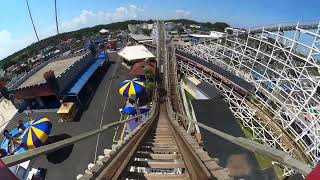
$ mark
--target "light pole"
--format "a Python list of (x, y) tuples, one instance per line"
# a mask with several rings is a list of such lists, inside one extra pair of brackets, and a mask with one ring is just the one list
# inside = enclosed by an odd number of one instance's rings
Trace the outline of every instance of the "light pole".
[(59, 33), (58, 21), (57, 12), (57, 4), (56, 0), (54, 0), (55, 6), (55, 15), (56, 25), (56, 29), (58, 35)]
[(26, 2), (28, 10), (29, 15), (33, 28), (35, 34), (38, 42), (40, 41), (35, 27), (31, 12), (29, 5), (28, 0), (26, 0)]

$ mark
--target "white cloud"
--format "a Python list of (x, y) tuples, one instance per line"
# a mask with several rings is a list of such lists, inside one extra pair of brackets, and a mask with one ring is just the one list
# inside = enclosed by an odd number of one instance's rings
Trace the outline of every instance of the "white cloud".
[(189, 11), (184, 10), (180, 9), (176, 10), (175, 9), (175, 13), (177, 17), (179, 17), (183, 18), (187, 17), (191, 15), (191, 12)]
[(64, 32), (76, 30), (81, 28), (94, 26), (98, 24), (103, 24), (131, 19), (135, 19), (139, 17), (143, 11), (145, 10), (134, 5), (130, 5), (126, 7), (119, 7), (115, 9), (115, 10), (111, 12), (101, 11), (96, 11), (96, 12), (88, 10), (82, 10), (79, 16), (75, 17), (70, 20), (64, 21), (60, 24), (60, 28), (62, 32)]
[(12, 35), (8, 30), (0, 30), (0, 60), (17, 51), (25, 47), (29, 44), (30, 44), (35, 40), (31, 38), (33, 37), (21, 38), (17, 38)]

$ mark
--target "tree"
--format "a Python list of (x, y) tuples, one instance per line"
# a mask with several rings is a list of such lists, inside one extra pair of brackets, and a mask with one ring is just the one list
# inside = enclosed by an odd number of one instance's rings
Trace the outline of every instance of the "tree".
[(155, 82), (150, 82), (146, 81), (145, 84), (145, 88), (148, 95), (148, 97), (150, 97), (151, 99), (153, 91), (156, 87)]
[(154, 74), (150, 66), (146, 66), (144, 69), (145, 78), (146, 78), (145, 86), (148, 97), (150, 98), (152, 97), (152, 93), (155, 88), (154, 75)]
[(147, 66), (147, 67), (144, 68), (144, 71), (147, 82), (153, 81), (154, 79), (154, 74), (151, 68)]
[(150, 20), (146, 21), (146, 23), (151, 24), (155, 23), (154, 22), (152, 19), (148, 19)]
[(150, 35), (152, 31), (153, 30), (146, 29), (142, 29), (142, 33), (145, 35), (150, 36)]
[(179, 26), (178, 26), (177, 30), (179, 35), (181, 35), (184, 31), (183, 27)]
[(227, 34), (232, 35), (233, 33), (233, 32), (231, 29), (227, 29)]

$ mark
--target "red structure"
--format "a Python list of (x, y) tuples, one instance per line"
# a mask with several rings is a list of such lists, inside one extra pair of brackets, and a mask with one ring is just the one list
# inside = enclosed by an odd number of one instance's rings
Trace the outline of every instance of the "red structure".
[(306, 178), (306, 180), (320, 180), (320, 165), (317, 165), (313, 170)]
[(148, 62), (150, 63), (143, 61), (141, 62), (135, 63), (131, 69), (132, 70), (128, 73), (131, 75), (138, 76), (144, 76), (145, 74), (145, 70), (146, 68), (150, 68), (152, 71), (154, 75), (156, 71), (156, 63)]
[(1, 179), (6, 180), (18, 180), (18, 179), (9, 169), (3, 162), (0, 158), (0, 179), (3, 180)]

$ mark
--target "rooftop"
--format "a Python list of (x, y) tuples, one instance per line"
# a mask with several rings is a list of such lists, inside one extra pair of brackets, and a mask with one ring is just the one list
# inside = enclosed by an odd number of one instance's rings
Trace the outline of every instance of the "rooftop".
[(130, 37), (137, 41), (143, 41), (152, 40), (152, 37), (141, 34), (131, 34)]
[(140, 62), (139, 62), (135, 64), (134, 64), (129, 73), (131, 75), (137, 76), (141, 76), (145, 75), (145, 68), (150, 68), (152, 71), (154, 75), (156, 71), (156, 63), (151, 63), (153, 62), (148, 63), (144, 61)]
[(222, 93), (215, 87), (206, 82), (202, 81), (204, 82), (199, 83), (197, 86), (198, 89), (203, 93), (210, 99), (222, 98), (220, 97), (222, 97)]
[(123, 48), (123, 49), (118, 52), (118, 55), (127, 60), (127, 61), (131, 61), (141, 59), (151, 58), (155, 58), (155, 57), (145, 46), (141, 45), (136, 45), (134, 46), (127, 46)]
[(212, 36), (204, 34), (189, 34), (189, 36), (197, 38), (212, 38)]
[(43, 76), (44, 73), (50, 70), (53, 70), (57, 78), (59, 76), (64, 72), (77, 61), (81, 59), (84, 55), (79, 55), (81, 56), (77, 56), (61, 60), (56, 61), (49, 63), (40, 69), (31, 76), (21, 84), (18, 88), (22, 88), (32, 86), (38, 84), (44, 83), (46, 82)]
[(189, 34), (189, 36), (197, 38), (214, 38), (214, 39), (222, 37), (225, 33), (223, 33), (215, 31), (210, 31), (210, 34), (206, 35), (208, 34)]
[(177, 49), (176, 52), (177, 55), (181, 56), (190, 60), (200, 65), (209, 69), (214, 72), (231, 81), (231, 82), (239, 87), (245, 91), (253, 91), (255, 88), (255, 86), (243, 79), (220, 67), (212, 63), (210, 63), (200, 58), (190, 54), (188, 54), (182, 51)]

